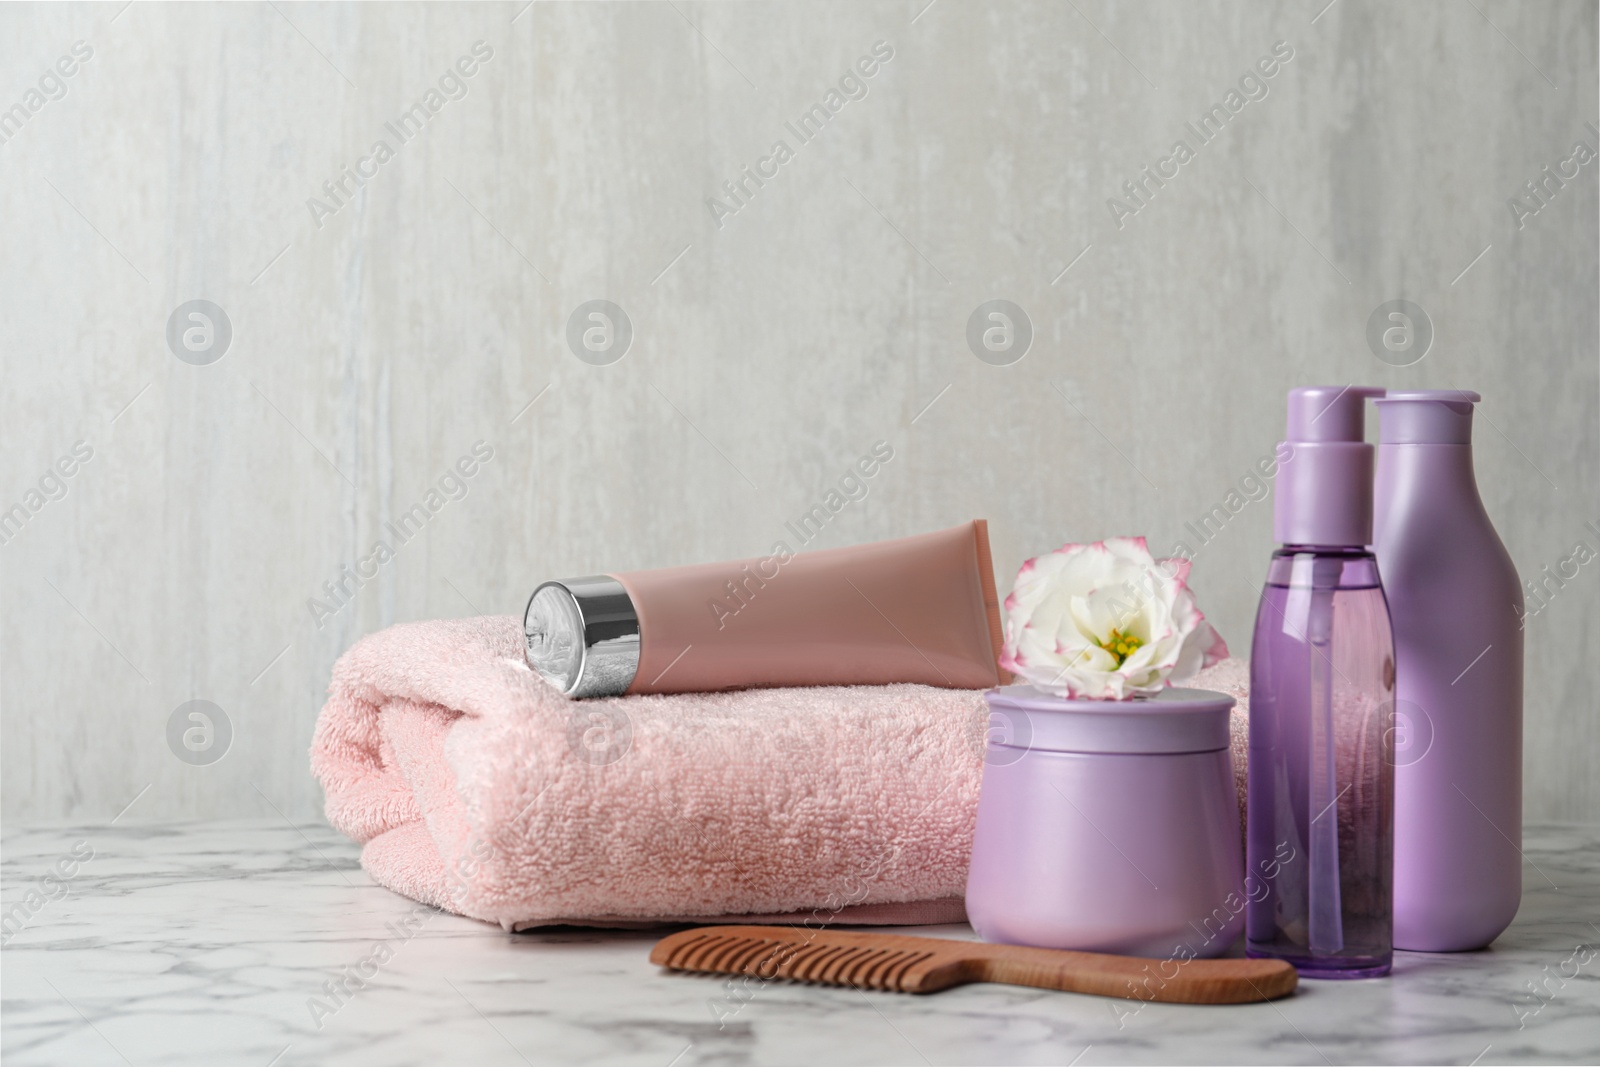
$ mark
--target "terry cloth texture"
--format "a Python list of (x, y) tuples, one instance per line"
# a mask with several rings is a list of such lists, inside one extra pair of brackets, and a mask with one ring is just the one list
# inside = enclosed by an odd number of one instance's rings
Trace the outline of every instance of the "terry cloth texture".
[[(402, 624), (362, 638), (339, 659), (316, 729), (310, 761), (326, 792), (326, 814), (334, 826), (363, 844), (362, 864), (378, 882), (413, 899), (512, 929), (554, 924), (641, 925), (668, 922), (829, 922), (879, 925), (959, 922), (979, 793), (987, 716), (981, 692), (910, 685), (770, 689), (572, 701), (545, 684), (525, 663), (519, 620), (504, 616)], [(1227, 661), (1190, 684), (1239, 694)]]

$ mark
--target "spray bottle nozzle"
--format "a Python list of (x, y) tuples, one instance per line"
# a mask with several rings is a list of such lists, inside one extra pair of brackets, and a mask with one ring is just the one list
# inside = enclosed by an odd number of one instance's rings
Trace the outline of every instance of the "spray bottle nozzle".
[(1362, 442), (1364, 438), (1364, 400), (1383, 397), (1387, 391), (1381, 388), (1350, 385), (1345, 387), (1323, 386), (1301, 387), (1290, 390), (1288, 404), (1287, 440), (1291, 443), (1335, 441)]
[(1286, 451), (1278, 481), (1274, 505), (1274, 538), (1281, 544), (1363, 547), (1371, 542), (1374, 449), (1364, 441), (1364, 400), (1385, 396), (1383, 388), (1352, 386), (1297, 387), (1289, 392), (1286, 440), (1279, 453)]

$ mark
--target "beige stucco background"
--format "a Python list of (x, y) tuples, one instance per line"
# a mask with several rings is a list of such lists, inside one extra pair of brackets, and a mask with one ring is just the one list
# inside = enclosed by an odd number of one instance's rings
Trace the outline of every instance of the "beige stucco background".
[[(1281, 435), (1283, 391), (1308, 383), (1474, 388), (1484, 393), (1476, 445), (1483, 499), (1525, 576), (1599, 543), (1600, 380), (1595, 162), (1519, 220), (1507, 200), (1596, 135), (1596, 11), (1590, 2), (1024, 3), (553, 4), (125, 6), (0, 6), (0, 108), (17, 104), (80, 39), (94, 51), (0, 148), (0, 509), (18, 504), (79, 440), (93, 453), (0, 549), (0, 690), (6, 819), (143, 817), (314, 814), (321, 804), (305, 755), (333, 660), (359, 636), (398, 621), (518, 610), (540, 578), (760, 554), (880, 439), (895, 455), (818, 542), (846, 545), (988, 517), (1003, 589), (1022, 558), (1066, 541), (1144, 532), (1163, 551), (1238, 486)], [(1527, 623), (1526, 815), (1589, 820), (1599, 813), (1600, 562), (1593, 562)], [(1271, 541), (1269, 500), (1246, 504), (1195, 550), (1199, 603), (1243, 655)], [(1222, 130), (1120, 227), (1106, 204), (1279, 43), (1294, 53)], [(322, 618), (307, 605), (478, 443), (494, 453), (344, 608)], [(1403, 297), (1427, 310), (1435, 339), (1419, 363), (1390, 367), (1367, 347), (1366, 322), (1378, 304)], [(1008, 367), (980, 362), (965, 341), (969, 315), (994, 298), (1015, 302), (1032, 321), (1032, 348)], [(235, 735), (221, 762), (190, 767), (168, 751), (168, 717), (191, 698), (221, 706)], [(597, 298), (622, 306), (635, 334), (620, 362), (591, 366), (567, 348), (568, 316)], [(192, 366), (168, 350), (167, 318), (194, 298), (222, 306), (234, 336), (220, 361)], [(807, 144), (786, 129), (880, 41), (894, 54)], [(480, 40), (492, 53), (409, 142), (384, 130)], [(793, 154), (735, 213), (705, 203), (783, 139)], [(385, 138), (394, 152), (336, 212), (306, 203)]]

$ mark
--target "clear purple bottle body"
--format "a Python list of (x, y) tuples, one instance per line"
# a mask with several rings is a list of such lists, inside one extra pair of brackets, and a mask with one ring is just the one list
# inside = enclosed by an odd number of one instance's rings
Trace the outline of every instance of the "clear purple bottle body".
[(1274, 553), (1258, 613), (1252, 649), (1247, 822), (1247, 954), (1286, 960), (1311, 979), (1372, 977), (1388, 973), (1392, 963), (1392, 891), (1394, 808), (1394, 649), (1389, 613), (1373, 555), (1363, 549), (1290, 545)]

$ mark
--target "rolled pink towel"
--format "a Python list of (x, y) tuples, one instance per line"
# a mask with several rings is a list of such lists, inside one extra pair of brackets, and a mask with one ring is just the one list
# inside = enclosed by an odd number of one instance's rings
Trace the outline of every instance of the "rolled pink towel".
[(909, 685), (780, 689), (571, 701), (547, 686), (525, 665), (520, 623), (505, 616), (398, 625), (364, 638), (339, 659), (310, 755), (332, 825), (363, 844), (362, 864), (377, 881), (408, 897), (513, 929), (560, 923), (603, 925), (688, 921), (825, 921), (888, 925), (960, 921), (981, 773), (987, 713), (980, 692)]

